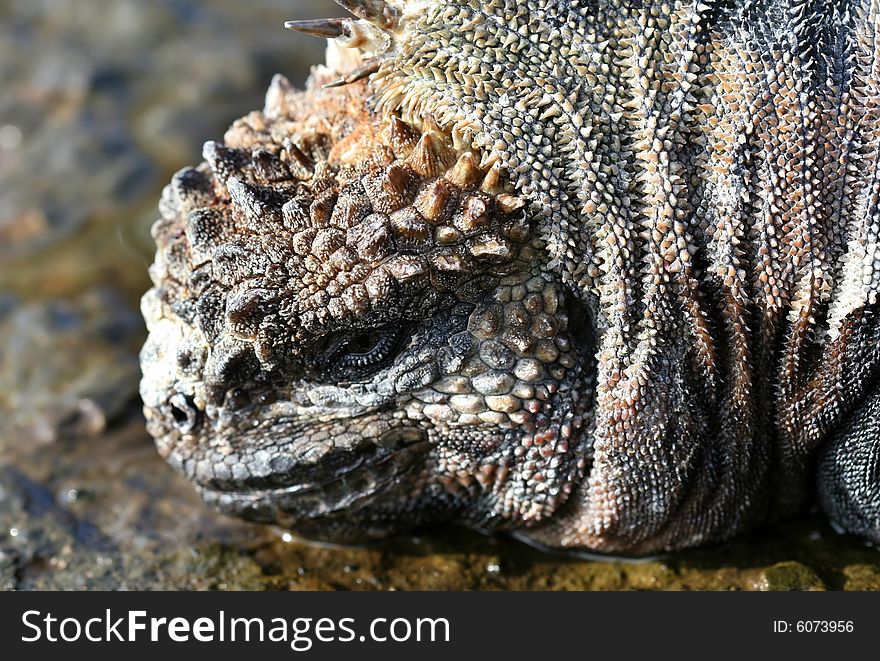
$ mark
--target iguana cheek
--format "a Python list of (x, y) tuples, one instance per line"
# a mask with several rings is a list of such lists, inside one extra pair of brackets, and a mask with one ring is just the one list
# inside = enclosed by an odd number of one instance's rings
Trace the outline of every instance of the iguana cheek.
[(433, 424), (443, 427), (473, 426), (502, 430), (526, 428), (535, 424), (535, 415), (550, 413), (549, 400), (579, 361), (567, 334), (568, 318), (559, 305), (559, 286), (541, 276), (526, 274), (510, 276), (490, 295), (490, 300), (472, 312), (468, 322), (469, 350), (458, 360), (441, 363), (441, 377), (427, 388), (413, 392), (418, 401), (410, 407)]
[(592, 397), (593, 378), (591, 333), (579, 330), (576, 344), (569, 333), (569, 316), (558, 285), (551, 277), (527, 272), (509, 276), (471, 312), (465, 332), (451, 336), (437, 354), (444, 355), (440, 377), (426, 388), (414, 391), (405, 409), (409, 418), (431, 426), (430, 441), (437, 446), (436, 478), (446, 491), (460, 499), (466, 494), (473, 506), (470, 516), (496, 517), (519, 523), (540, 520), (552, 513), (571, 494), (571, 486), (586, 469), (581, 445), (587, 441), (584, 431)]

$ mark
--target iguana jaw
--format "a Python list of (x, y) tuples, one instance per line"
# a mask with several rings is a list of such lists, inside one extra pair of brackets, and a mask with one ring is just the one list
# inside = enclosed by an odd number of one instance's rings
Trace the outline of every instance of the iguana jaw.
[(307, 465), (297, 465), (292, 474), (283, 472), (256, 479), (247, 479), (237, 484), (196, 484), (206, 503), (225, 513), (255, 521), (277, 523), (311, 537), (339, 541), (353, 541), (372, 536), (366, 531), (359, 531), (356, 526), (346, 526), (346, 532), (340, 532), (340, 524), (358, 517), (357, 512), (374, 504), (393, 499), (401, 490), (416, 491), (424, 481), (425, 455), (432, 449), (423, 432), (410, 428), (394, 428), (375, 440), (361, 438), (354, 447), (330, 450), (325, 456), (317, 457)]
[[(141, 354), (145, 370), (141, 387), (148, 429), (156, 439), (159, 452), (175, 470), (191, 481), (207, 504), (225, 513), (255, 521), (277, 523), (312, 538), (340, 542), (353, 542), (388, 535), (418, 523), (380, 513), (422, 492), (434, 477), (427, 431), (382, 412), (381, 397), (369, 405), (332, 405), (334, 394), (301, 380), (291, 384), (241, 383), (232, 391), (212, 395), (199, 374), (197, 379), (188, 379), (174, 369), (168, 370), (200, 334), (173, 320), (156, 316), (155, 295), (147, 295), (143, 307), (151, 334)], [(375, 505), (379, 515), (368, 512)], [(312, 393), (317, 405), (306, 393)]]

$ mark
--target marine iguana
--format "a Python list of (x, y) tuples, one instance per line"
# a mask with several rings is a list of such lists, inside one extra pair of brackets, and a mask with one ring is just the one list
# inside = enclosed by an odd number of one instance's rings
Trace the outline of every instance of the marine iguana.
[(159, 248), (142, 308), (151, 333), (141, 355), (146, 416), (160, 452), (195, 484), (209, 505), (253, 520), (279, 523), (309, 537), (346, 542), (381, 537), (434, 522), (453, 521), (484, 530), (511, 531), (543, 545), (638, 555), (722, 540), (762, 523), (779, 521), (817, 500), (838, 528), (880, 541), (880, 170), (880, 2), (876, 0), (338, 0), (355, 18), (292, 22), (288, 27), (330, 39), (327, 65), (316, 67), (304, 92), (277, 76), (263, 108), (234, 123), (222, 142), (208, 142), (201, 165), (178, 172), (164, 192), (153, 234)]

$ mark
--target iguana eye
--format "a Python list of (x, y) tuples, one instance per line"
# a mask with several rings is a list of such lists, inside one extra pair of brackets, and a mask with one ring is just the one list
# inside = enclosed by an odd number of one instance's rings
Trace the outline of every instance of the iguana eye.
[(339, 334), (330, 338), (321, 365), (325, 374), (335, 380), (349, 380), (369, 376), (385, 366), (399, 349), (405, 329), (398, 327), (384, 327), (351, 333)]

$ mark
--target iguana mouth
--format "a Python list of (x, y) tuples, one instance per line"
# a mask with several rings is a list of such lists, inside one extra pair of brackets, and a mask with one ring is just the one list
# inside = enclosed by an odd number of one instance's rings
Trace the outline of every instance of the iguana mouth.
[(370, 502), (390, 488), (398, 486), (423, 463), (423, 458), (431, 447), (423, 430), (401, 427), (387, 431), (376, 439), (367, 439), (355, 448), (334, 449), (309, 465), (297, 464), (293, 470), (248, 477), (238, 481), (211, 479), (197, 485), (205, 501), (223, 512), (258, 521), (296, 521), (324, 516)]

